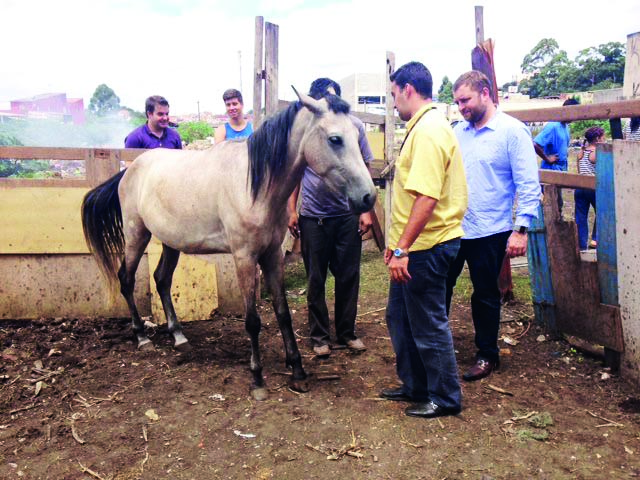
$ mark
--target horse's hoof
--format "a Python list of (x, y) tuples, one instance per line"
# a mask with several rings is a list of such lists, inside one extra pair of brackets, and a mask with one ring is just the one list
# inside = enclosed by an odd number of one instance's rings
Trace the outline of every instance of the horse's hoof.
[(138, 350), (141, 351), (152, 351), (156, 350), (151, 340), (147, 339), (145, 340), (139, 341), (138, 346)]
[(291, 379), (289, 385), (289, 387), (293, 390), (297, 392), (304, 393), (308, 392), (310, 390), (309, 383), (308, 379), (300, 380)]
[(268, 391), (265, 387), (261, 387), (259, 388), (255, 388), (251, 391), (253, 398), (257, 401), (263, 401), (267, 399), (268, 395)]

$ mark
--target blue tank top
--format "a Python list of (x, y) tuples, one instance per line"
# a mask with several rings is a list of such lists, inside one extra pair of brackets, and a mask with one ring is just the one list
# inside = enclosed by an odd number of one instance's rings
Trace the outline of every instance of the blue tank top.
[(251, 122), (247, 122), (247, 124), (243, 130), (237, 131), (232, 128), (228, 122), (225, 125), (226, 136), (225, 138), (226, 140), (235, 139), (240, 139), (249, 137), (253, 132), (253, 127)]

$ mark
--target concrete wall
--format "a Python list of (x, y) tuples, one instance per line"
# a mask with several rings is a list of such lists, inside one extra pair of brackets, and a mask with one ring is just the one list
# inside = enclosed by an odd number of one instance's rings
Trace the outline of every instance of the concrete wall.
[(630, 99), (640, 97), (640, 31), (627, 36), (626, 59), (624, 77), (623, 94), (626, 99)]
[(624, 141), (615, 141), (613, 145), (616, 201), (616, 221), (618, 276), (620, 309), (625, 348), (622, 365), (622, 374), (627, 377), (640, 382), (640, 230), (639, 226), (640, 212), (640, 178), (637, 174), (640, 170), (640, 142)]

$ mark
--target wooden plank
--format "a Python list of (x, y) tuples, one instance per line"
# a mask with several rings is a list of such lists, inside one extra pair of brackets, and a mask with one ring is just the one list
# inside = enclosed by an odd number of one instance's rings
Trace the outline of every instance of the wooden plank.
[(0, 146), (0, 158), (7, 159), (39, 159), (74, 160), (85, 160), (87, 153), (90, 149), (84, 148), (45, 147), (4, 146)]
[(596, 197), (597, 201), (596, 218), (598, 240), (597, 257), (601, 299), (602, 303), (618, 307), (618, 286), (616, 224), (616, 200), (614, 176), (614, 158), (611, 144), (598, 144), (597, 149), (596, 176)]
[(253, 105), (253, 116), (254, 130), (258, 128), (262, 120), (262, 92), (263, 80), (265, 75), (263, 67), (264, 47), (264, 18), (261, 16), (256, 16), (255, 21), (254, 65)]
[(579, 105), (539, 109), (510, 111), (508, 114), (524, 122), (565, 121), (571, 121), (595, 119), (627, 118), (640, 115), (640, 99), (634, 99), (615, 102)]
[(47, 187), (70, 188), (87, 188), (90, 186), (88, 181), (83, 178), (51, 178), (35, 179), (13, 178), (0, 178), (0, 189), (6, 188), (7, 189), (31, 187)]
[(384, 232), (385, 244), (387, 243), (391, 224), (391, 214), (393, 190), (393, 166), (395, 162), (395, 131), (394, 104), (391, 92), (392, 83), (389, 77), (395, 70), (395, 54), (387, 50), (386, 57), (386, 109), (384, 129), (385, 139), (385, 156), (386, 166), (389, 170), (388, 174), (385, 179), (384, 218), (385, 219)]
[[(119, 294), (112, 302), (109, 297), (107, 285), (93, 257), (88, 254), (64, 254), (62, 255), (0, 255), (0, 319), (33, 319), (45, 317), (92, 318), (101, 317), (110, 318), (129, 317), (129, 311), (123, 297)], [(140, 314), (146, 316), (151, 314), (149, 298), (149, 272), (146, 254), (142, 259), (136, 274), (135, 298)]]
[(265, 112), (266, 116), (272, 115), (278, 111), (278, 26), (266, 21), (265, 28), (265, 61), (266, 81), (265, 96)]
[(560, 187), (586, 189), (596, 190), (596, 181), (594, 176), (589, 176), (551, 170), (544, 170), (540, 169), (539, 174), (540, 182), (544, 184), (554, 185)]
[(545, 221), (542, 206), (538, 207), (538, 218), (532, 220), (528, 235), (528, 244), (527, 253), (529, 269), (529, 273), (536, 323), (545, 327), (548, 332), (557, 333), (555, 314), (555, 301), (551, 276), (551, 270), (549, 264), (549, 258), (546, 241), (546, 236)]
[(484, 36), (483, 13), (483, 6), (475, 6), (475, 24), (476, 44), (479, 45), (484, 42)]
[(20, 254), (89, 253), (83, 235), (80, 214), (81, 202), (87, 190), (79, 188), (31, 188), (0, 189), (0, 216), (5, 224), (0, 229), (0, 254)]
[(88, 151), (88, 155), (86, 159), (86, 177), (91, 187), (95, 187), (102, 183), (120, 171), (120, 159), (118, 154), (112, 150), (106, 149), (93, 149)]
[(597, 263), (591, 262), (582, 262), (579, 255), (576, 226), (574, 221), (565, 221), (558, 210), (557, 201), (558, 187), (550, 185), (545, 188), (543, 204), (547, 245), (555, 303), (556, 330), (594, 342), (615, 351), (622, 352), (624, 344), (614, 308), (601, 304)]

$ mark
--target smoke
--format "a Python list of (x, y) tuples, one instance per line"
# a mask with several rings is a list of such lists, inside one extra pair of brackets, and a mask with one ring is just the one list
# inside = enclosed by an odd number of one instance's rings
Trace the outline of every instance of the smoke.
[(11, 136), (18, 140), (21, 145), (39, 147), (73, 147), (96, 148), (124, 148), (124, 139), (135, 127), (131, 122), (117, 115), (100, 117), (90, 117), (84, 125), (78, 125), (54, 120), (38, 119), (4, 119), (0, 124), (0, 135)]

